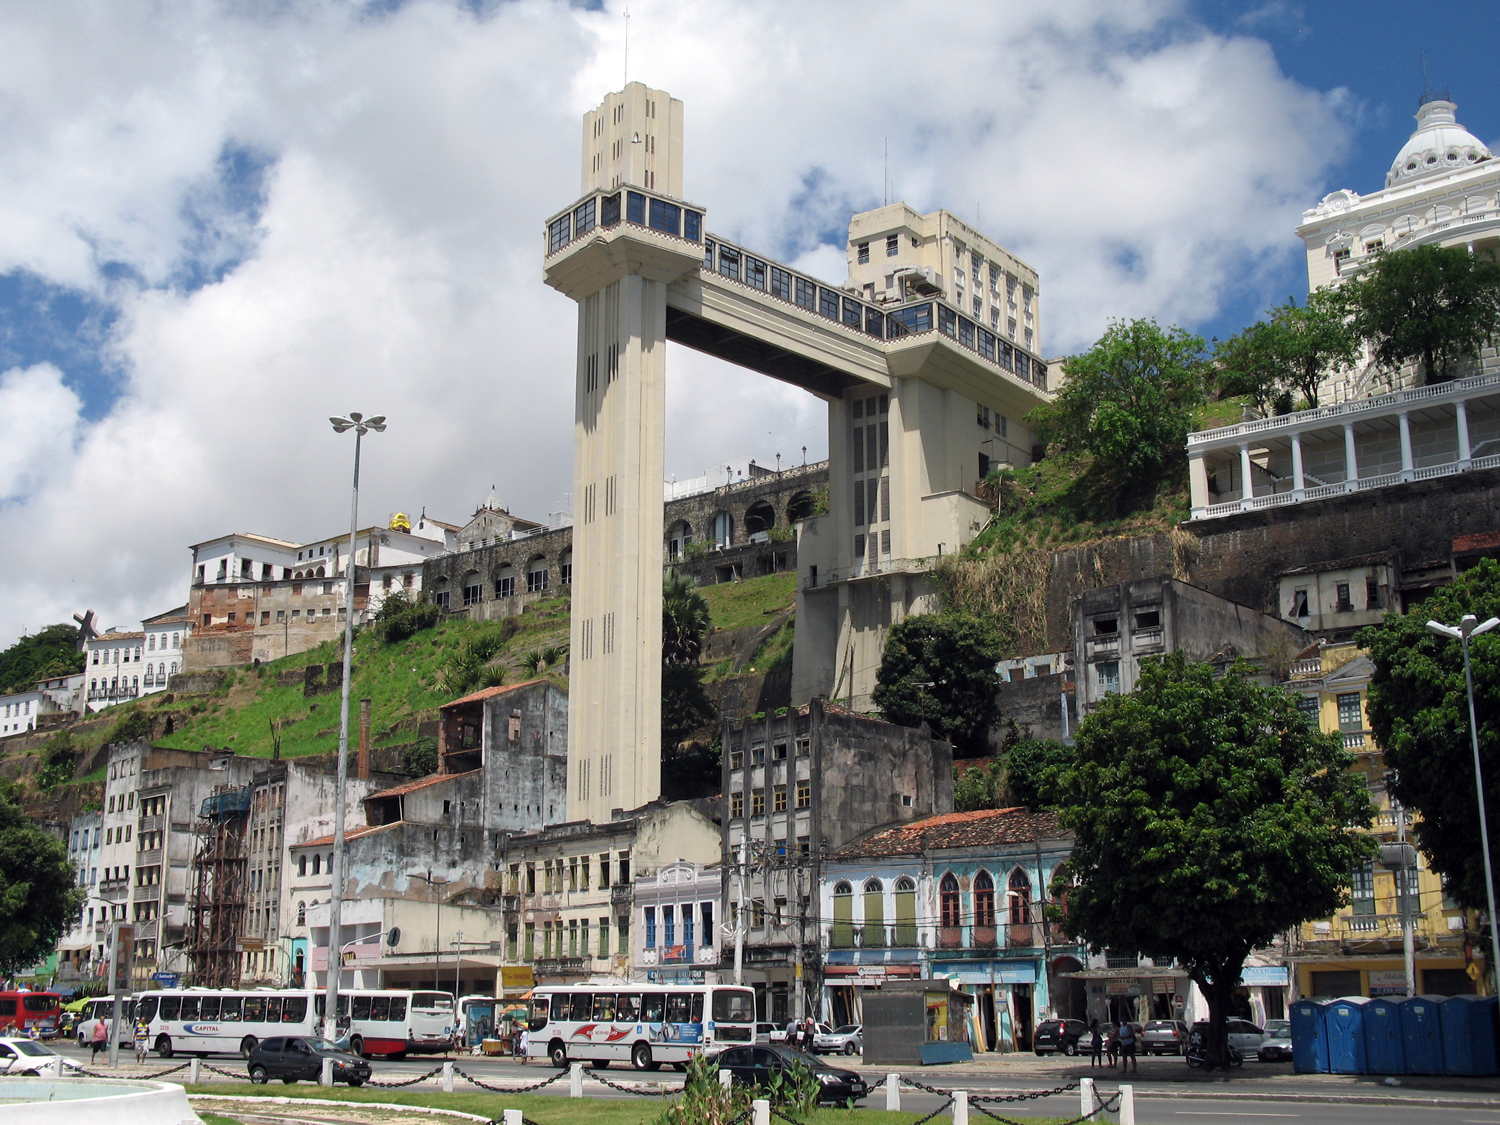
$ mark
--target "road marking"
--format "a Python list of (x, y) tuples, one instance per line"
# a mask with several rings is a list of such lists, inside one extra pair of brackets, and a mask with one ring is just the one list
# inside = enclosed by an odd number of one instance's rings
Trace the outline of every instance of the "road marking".
[(1299, 1118), (1300, 1114), (1264, 1112), (1205, 1111), (1174, 1111), (1177, 1115), (1192, 1116), (1256, 1117)]

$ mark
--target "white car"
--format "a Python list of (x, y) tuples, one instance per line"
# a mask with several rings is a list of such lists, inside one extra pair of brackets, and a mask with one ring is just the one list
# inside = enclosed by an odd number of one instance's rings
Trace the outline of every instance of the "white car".
[(83, 1069), (80, 1063), (60, 1055), (38, 1042), (25, 1038), (9, 1037), (0, 1039), (0, 1074), (21, 1074), (29, 1072), (56, 1077), (68, 1071), (77, 1071)]
[(841, 1053), (848, 1056), (858, 1053), (862, 1054), (862, 1025), (847, 1024), (830, 1031), (822, 1031), (814, 1037), (813, 1049), (817, 1053)]

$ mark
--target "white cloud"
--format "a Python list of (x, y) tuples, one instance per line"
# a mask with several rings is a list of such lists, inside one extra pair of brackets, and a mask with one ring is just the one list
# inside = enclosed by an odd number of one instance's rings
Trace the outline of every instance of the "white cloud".
[[(107, 5), (59, 0), (0, 13), (0, 272), (21, 268), (119, 304), (110, 355), (125, 373), (122, 395), (102, 420), (80, 423), (78, 400), (48, 367), (5, 374), (0, 475), (21, 498), (0, 508), (0, 638), (91, 606), (111, 625), (179, 603), (185, 595), (189, 543), (232, 529), (312, 538), (342, 523), (350, 447), (327, 431), (326, 415), (356, 408), (390, 415), (392, 427), (367, 446), (364, 512), (373, 520), (399, 508), (459, 519), (495, 485), (524, 514), (545, 514), (570, 490), (573, 306), (540, 283), (540, 220), (578, 192), (579, 114), (620, 82), (620, 14), (521, 0), (477, 18), (460, 4), (419, 0), (382, 17), (333, 0), (275, 6), (259, 16), (243, 4)], [(944, 5), (637, 0), (631, 7), (631, 74), (686, 100), (686, 194), (709, 207), (709, 227), (838, 280), (844, 251), (819, 244), (857, 210), (880, 202), (886, 140), (895, 197), (969, 217), (1042, 271), (1044, 350), (1054, 355), (1092, 340), (1110, 314), (1200, 322), (1295, 251), (1290, 230), (1347, 140), (1336, 99), (1291, 84), (1259, 40), (1217, 37), (1186, 21), (1172, 0)], [(821, 457), (827, 441), (823, 409), (810, 396), (673, 346), (670, 361), (668, 470), (686, 476), (725, 458)], [(220, 156), (244, 149), (270, 161), (258, 222), (231, 204)], [(189, 293), (171, 284), (188, 270), (236, 262), (219, 281)]]

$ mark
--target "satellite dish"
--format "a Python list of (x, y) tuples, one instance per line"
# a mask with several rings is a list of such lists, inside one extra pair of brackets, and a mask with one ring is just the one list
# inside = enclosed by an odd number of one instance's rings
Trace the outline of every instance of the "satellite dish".
[(392, 927), (388, 932), (386, 941), (389, 947), (394, 948), (399, 944), (401, 934), (399, 927)]

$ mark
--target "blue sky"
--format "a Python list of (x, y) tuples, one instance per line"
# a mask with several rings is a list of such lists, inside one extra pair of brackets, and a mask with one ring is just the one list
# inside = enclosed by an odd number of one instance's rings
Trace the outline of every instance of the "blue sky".
[[(235, 529), (306, 541), (326, 536), (343, 521), (346, 448), (327, 433), (326, 416), (355, 409), (392, 418), (365, 465), (364, 510), (377, 520), (399, 510), (461, 521), (494, 487), (519, 513), (545, 519), (571, 492), (572, 303), (539, 282), (538, 223), (578, 194), (579, 116), (621, 81), (624, 3), (296, 0), (278, 4), (102, 5), (86, 0), (0, 9), (0, 640), (89, 608), (124, 626), (184, 600), (188, 545)], [(920, 21), (897, 0), (631, 0), (631, 74), (685, 101), (687, 195), (708, 207), (709, 229), (834, 281), (844, 276), (843, 228), (851, 211), (879, 204), (887, 143), (894, 197), (971, 220), (1040, 271), (1042, 349), (1055, 356), (1088, 346), (1111, 317), (1152, 316), (1222, 338), (1306, 284), (1295, 224), (1330, 189), (1376, 190), (1413, 124), (1425, 47), (1431, 83), (1451, 88), (1461, 121), (1485, 141), (1500, 139), (1500, 98), (1490, 64), (1500, 3), (1227, 3), (1216, 0), (990, 0), (928, 4)], [(673, 346), (669, 350), (667, 472), (683, 478), (731, 461), (824, 456), (827, 410), (808, 395)]]

